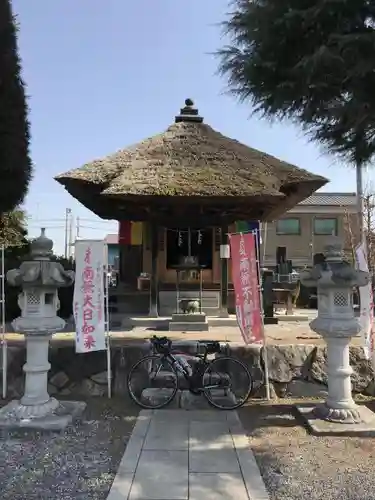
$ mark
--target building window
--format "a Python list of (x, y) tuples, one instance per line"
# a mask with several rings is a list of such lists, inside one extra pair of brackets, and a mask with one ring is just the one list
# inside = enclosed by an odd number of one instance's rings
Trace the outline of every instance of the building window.
[(330, 235), (337, 236), (338, 230), (338, 226), (337, 219), (335, 218), (314, 218), (314, 234), (317, 235)]
[(285, 219), (281, 219), (276, 222), (276, 233), (279, 235), (297, 235), (301, 234), (300, 222), (300, 218), (283, 218)]

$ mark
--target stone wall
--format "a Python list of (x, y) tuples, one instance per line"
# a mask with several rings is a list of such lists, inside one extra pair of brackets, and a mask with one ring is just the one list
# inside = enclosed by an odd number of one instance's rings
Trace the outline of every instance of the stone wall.
[[(322, 346), (299, 344), (289, 345), (271, 345), (266, 348), (271, 393), (272, 397), (325, 397), (327, 393), (327, 377), (326, 368), (327, 352), (326, 347)], [(375, 376), (371, 362), (365, 359), (363, 349), (354, 345), (350, 350), (350, 362), (353, 369), (352, 382), (352, 389), (354, 393), (359, 393), (370, 396), (375, 396)], [(262, 349), (254, 347), (237, 346), (230, 349), (231, 353), (238, 357), (250, 367), (255, 380), (263, 380), (264, 365), (262, 353)]]
[[(325, 397), (327, 388), (326, 361), (326, 347), (311, 345), (269, 345), (267, 349), (271, 395), (275, 397)], [(98, 352), (87, 354), (75, 354), (74, 347), (61, 347), (57, 348), (52, 346), (50, 352), (49, 390), (51, 395), (57, 395), (77, 397), (102, 396), (107, 395), (107, 365), (106, 352)], [(150, 352), (149, 344), (145, 342), (112, 349), (111, 355), (112, 363), (112, 391), (115, 396), (127, 397), (126, 379), (130, 367), (142, 356)], [(354, 392), (375, 397), (375, 378), (371, 363), (364, 358), (363, 351), (360, 347), (352, 347), (350, 351), (350, 359), (353, 370), (352, 384)], [(227, 348), (229, 353), (243, 361), (249, 368), (254, 378), (257, 396), (264, 396), (263, 380), (264, 368), (262, 348), (254, 346), (231, 345)], [(25, 362), (25, 351), (23, 347), (9, 346), (8, 351), (8, 397), (17, 398), (23, 394), (23, 374), (22, 367)], [(178, 342), (178, 350), (193, 354), (196, 348), (196, 343)]]

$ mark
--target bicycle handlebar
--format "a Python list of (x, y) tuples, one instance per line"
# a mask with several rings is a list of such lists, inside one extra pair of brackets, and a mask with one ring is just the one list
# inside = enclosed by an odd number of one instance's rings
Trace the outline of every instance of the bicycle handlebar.
[(164, 336), (165, 337), (159, 337), (155, 335), (154, 335), (151, 340), (152, 343), (163, 344), (168, 344), (166, 343), (171, 342), (168, 338)]
[(172, 344), (172, 341), (166, 337), (159, 337), (155, 335), (151, 338), (151, 342), (155, 348), (158, 352), (169, 352), (171, 348)]
[[(160, 352), (170, 352), (172, 347), (172, 342), (169, 338), (165, 336), (161, 337), (155, 335), (151, 338), (151, 342), (156, 349)], [(220, 353), (221, 349), (220, 342), (209, 340), (204, 341), (198, 341), (198, 343), (204, 345), (207, 354)]]

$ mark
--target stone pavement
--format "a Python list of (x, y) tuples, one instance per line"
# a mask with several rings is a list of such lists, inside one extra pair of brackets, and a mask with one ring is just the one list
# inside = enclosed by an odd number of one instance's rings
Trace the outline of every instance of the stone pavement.
[(265, 500), (269, 498), (248, 440), (236, 412), (208, 410), (185, 411), (181, 410), (142, 410), (139, 416), (121, 462), (107, 500)]
[[(138, 327), (125, 331), (111, 331), (111, 347), (115, 348), (130, 345), (141, 342), (155, 335), (161, 336), (166, 335), (174, 341), (181, 340), (187, 340), (191, 341), (202, 340), (210, 340), (214, 339), (221, 342), (239, 343), (244, 344), (238, 326), (227, 327), (219, 326), (210, 328), (208, 332), (171, 332), (164, 330), (157, 330), (144, 327)], [(323, 345), (324, 341), (321, 337), (310, 329), (308, 322), (294, 323), (282, 322), (277, 325), (265, 325), (265, 333), (267, 344), (277, 345), (284, 344), (310, 344)], [(75, 333), (70, 332), (62, 332), (53, 336), (51, 344), (54, 347), (74, 346)], [(6, 339), (9, 346), (18, 346), (24, 344), (24, 336), (12, 333), (7, 333)], [(363, 341), (359, 336), (358, 339), (352, 339), (352, 345), (359, 344)]]

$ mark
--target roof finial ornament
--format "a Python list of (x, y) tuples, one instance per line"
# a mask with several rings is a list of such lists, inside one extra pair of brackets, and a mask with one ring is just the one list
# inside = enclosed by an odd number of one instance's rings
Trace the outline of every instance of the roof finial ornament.
[(194, 107), (194, 102), (192, 99), (188, 98), (185, 101), (185, 106), (181, 109), (180, 110), (180, 114), (175, 117), (175, 123), (183, 122), (187, 122), (202, 123), (203, 121), (203, 117), (199, 116), (198, 109)]

